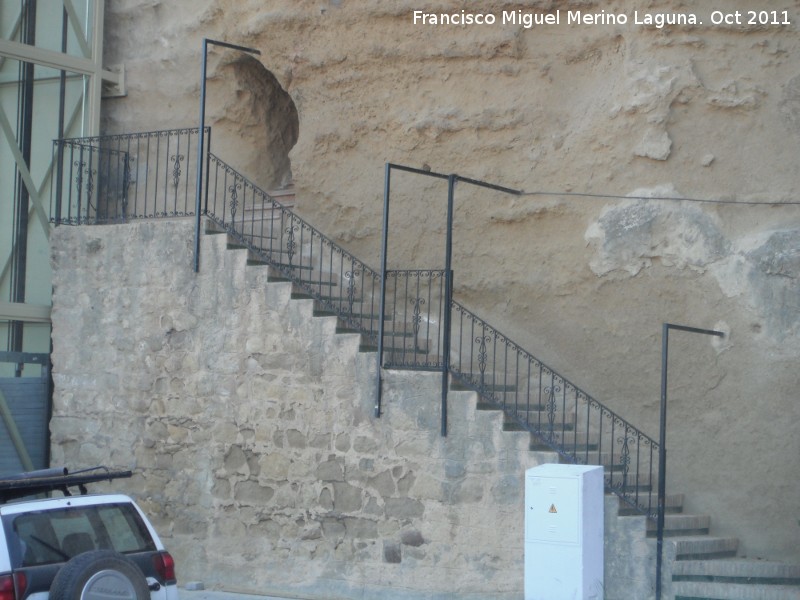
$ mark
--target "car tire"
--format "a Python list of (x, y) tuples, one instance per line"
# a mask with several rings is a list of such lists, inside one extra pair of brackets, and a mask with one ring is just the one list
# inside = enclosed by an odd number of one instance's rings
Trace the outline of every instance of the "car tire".
[(131, 560), (116, 552), (108, 550), (96, 550), (77, 555), (66, 563), (59, 571), (53, 581), (49, 593), (49, 600), (99, 600), (111, 597), (121, 600), (150, 600), (150, 592), (146, 579), (140, 568)]

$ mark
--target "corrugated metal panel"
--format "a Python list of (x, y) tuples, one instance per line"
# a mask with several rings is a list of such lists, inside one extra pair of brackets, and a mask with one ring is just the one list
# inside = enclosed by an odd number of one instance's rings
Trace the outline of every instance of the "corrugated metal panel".
[[(48, 437), (48, 384), (46, 380), (38, 378), (0, 378), (0, 387), (35, 469), (46, 468)], [(16, 473), (25, 470), (14, 446), (4, 420), (0, 418), (0, 474)]]

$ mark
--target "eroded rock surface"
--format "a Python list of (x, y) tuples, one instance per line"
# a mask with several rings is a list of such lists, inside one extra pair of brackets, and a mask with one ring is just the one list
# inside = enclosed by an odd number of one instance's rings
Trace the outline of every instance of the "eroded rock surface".
[[(759, 8), (789, 12), (789, 26), (710, 26), (706, 2), (628, 2), (481, 2), (481, 12), (510, 10), (696, 13), (706, 20), (701, 26), (602, 25), (430, 27), (412, 23), (420, 3), (292, 0), (113, 0), (107, 3), (106, 63), (126, 66), (128, 97), (105, 102), (106, 131), (139, 131), (195, 124), (203, 36), (260, 48), (259, 67), (219, 48), (210, 52), (208, 120), (221, 157), (265, 187), (285, 184), (289, 159), (300, 213), (367, 262), (379, 254), (384, 164), (388, 161), (486, 180), (543, 195), (515, 197), (457, 187), (453, 266), (461, 301), (647, 432), (658, 432), (660, 325), (667, 321), (702, 327), (725, 326), (730, 335), (722, 345), (695, 338), (676, 341), (670, 423), (672, 487), (698, 499), (691, 509), (713, 512), (716, 532), (740, 536), (744, 555), (798, 559), (798, 410), (797, 395), (799, 206), (797, 158), (800, 154), (800, 18), (796, 4), (765, 0)], [(443, 268), (446, 189), (431, 182), (397, 176), (393, 183), (391, 262), (402, 267)], [(462, 3), (426, 3), (432, 12), (461, 10)], [(753, 4), (733, 0), (720, 10), (746, 12)], [(776, 205), (696, 203), (686, 199), (708, 199)], [(254, 499), (271, 492), (253, 487), (240, 492)], [(565, 192), (610, 194), (621, 198), (568, 196)], [(684, 200), (631, 200), (642, 195), (676, 197)]]

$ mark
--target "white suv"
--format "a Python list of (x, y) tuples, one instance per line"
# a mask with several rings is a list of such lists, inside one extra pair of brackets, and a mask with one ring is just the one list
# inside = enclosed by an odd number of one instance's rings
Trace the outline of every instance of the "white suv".
[[(178, 600), (174, 560), (166, 550), (143, 512), (128, 496), (116, 494), (85, 495), (85, 483), (130, 475), (130, 471), (120, 474), (67, 475), (65, 470), (55, 477), (49, 470), (44, 477), (31, 473), (9, 479), (0, 478), (0, 600)], [(24, 501), (18, 500), (23, 494), (59, 490), (69, 494), (69, 487), (79, 486), (83, 495)], [(3, 505), (10, 498), (15, 501)]]

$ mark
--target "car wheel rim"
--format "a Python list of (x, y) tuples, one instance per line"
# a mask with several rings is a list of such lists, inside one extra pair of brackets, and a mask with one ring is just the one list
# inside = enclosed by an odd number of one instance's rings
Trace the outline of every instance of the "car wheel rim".
[(135, 589), (130, 579), (118, 571), (112, 570), (104, 570), (95, 574), (85, 583), (79, 600), (136, 600), (137, 597)]

